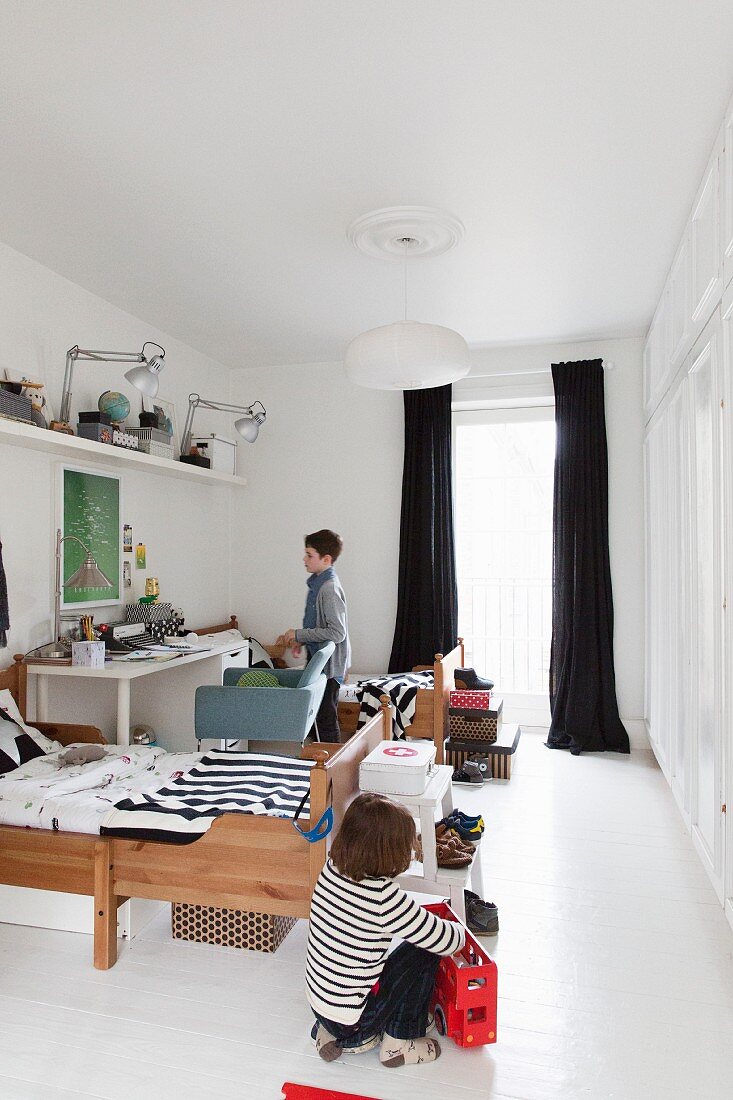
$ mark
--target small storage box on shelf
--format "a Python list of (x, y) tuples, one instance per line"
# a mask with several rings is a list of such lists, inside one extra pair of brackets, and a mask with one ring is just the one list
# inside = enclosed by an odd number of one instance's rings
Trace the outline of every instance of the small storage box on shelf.
[(139, 450), (157, 457), (174, 459), (174, 451), (171, 435), (157, 428), (143, 427), (139, 428), (127, 428), (127, 432), (137, 437)]
[(266, 952), (274, 952), (297, 922), (296, 918), (183, 903), (171, 903), (172, 934), (174, 938), (199, 942)]

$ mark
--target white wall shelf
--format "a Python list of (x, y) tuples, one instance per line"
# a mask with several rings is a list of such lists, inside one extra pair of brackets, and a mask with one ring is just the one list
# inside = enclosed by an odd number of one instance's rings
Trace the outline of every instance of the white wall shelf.
[(0, 418), (0, 443), (28, 448), (57, 455), (62, 458), (94, 463), (119, 469), (130, 468), (185, 480), (224, 484), (243, 487), (248, 483), (244, 478), (138, 452), (48, 430), (7, 419)]

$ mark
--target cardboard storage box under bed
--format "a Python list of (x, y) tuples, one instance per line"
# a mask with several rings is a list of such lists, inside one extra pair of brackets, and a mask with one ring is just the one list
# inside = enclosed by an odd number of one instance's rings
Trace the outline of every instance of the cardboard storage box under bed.
[[(94, 967), (105, 970), (114, 965), (117, 957), (117, 908), (130, 898), (147, 898), (307, 919), (313, 887), (326, 858), (331, 838), (309, 844), (288, 819), (240, 814), (226, 814), (216, 819), (204, 836), (185, 846), (157, 841), (145, 841), (0, 825), (0, 884), (87, 895), (94, 899)], [(347, 806), (358, 793), (359, 764), (383, 738), (391, 738), (391, 714), (386, 704), (381, 712), (343, 746), (307, 746), (302, 755), (317, 761), (310, 773), (310, 821), (313, 826), (332, 804), (336, 830)], [(100, 731), (94, 726), (34, 722), (43, 733), (61, 743), (105, 743)], [(9, 688), (23, 716), (26, 712), (26, 667), (17, 655), (14, 666), (0, 673), (0, 689)]]

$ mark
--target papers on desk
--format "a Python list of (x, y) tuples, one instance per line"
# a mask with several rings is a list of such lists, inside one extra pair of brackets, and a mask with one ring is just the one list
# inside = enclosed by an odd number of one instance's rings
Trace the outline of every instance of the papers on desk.
[(148, 651), (159, 653), (164, 653), (173, 652), (177, 654), (208, 652), (212, 650), (212, 646), (193, 644), (184, 641), (173, 643), (167, 643), (159, 645), (153, 645), (146, 647)]
[(152, 647), (149, 649), (144, 649), (134, 650), (125, 654), (110, 654), (111, 661), (116, 661), (131, 663), (147, 662), (151, 663), (171, 660), (181, 655), (179, 652), (167, 649), (160, 651), (162, 647)]

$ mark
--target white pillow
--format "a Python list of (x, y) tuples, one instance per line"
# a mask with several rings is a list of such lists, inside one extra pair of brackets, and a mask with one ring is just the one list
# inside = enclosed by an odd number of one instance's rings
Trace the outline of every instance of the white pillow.
[[(46, 754), (64, 747), (60, 743), (50, 739), (33, 727), (25, 723), (21, 715), (14, 698), (9, 689), (1, 689), (0, 694), (0, 709), (6, 711), (10, 717), (42, 750)], [(0, 748), (14, 759), (19, 759), (18, 751), (14, 741), (18, 731), (16, 726), (3, 721), (0, 725), (5, 728), (0, 731)], [(6, 746), (7, 738), (1, 736), (10, 731), (13, 742), (12, 751)]]

